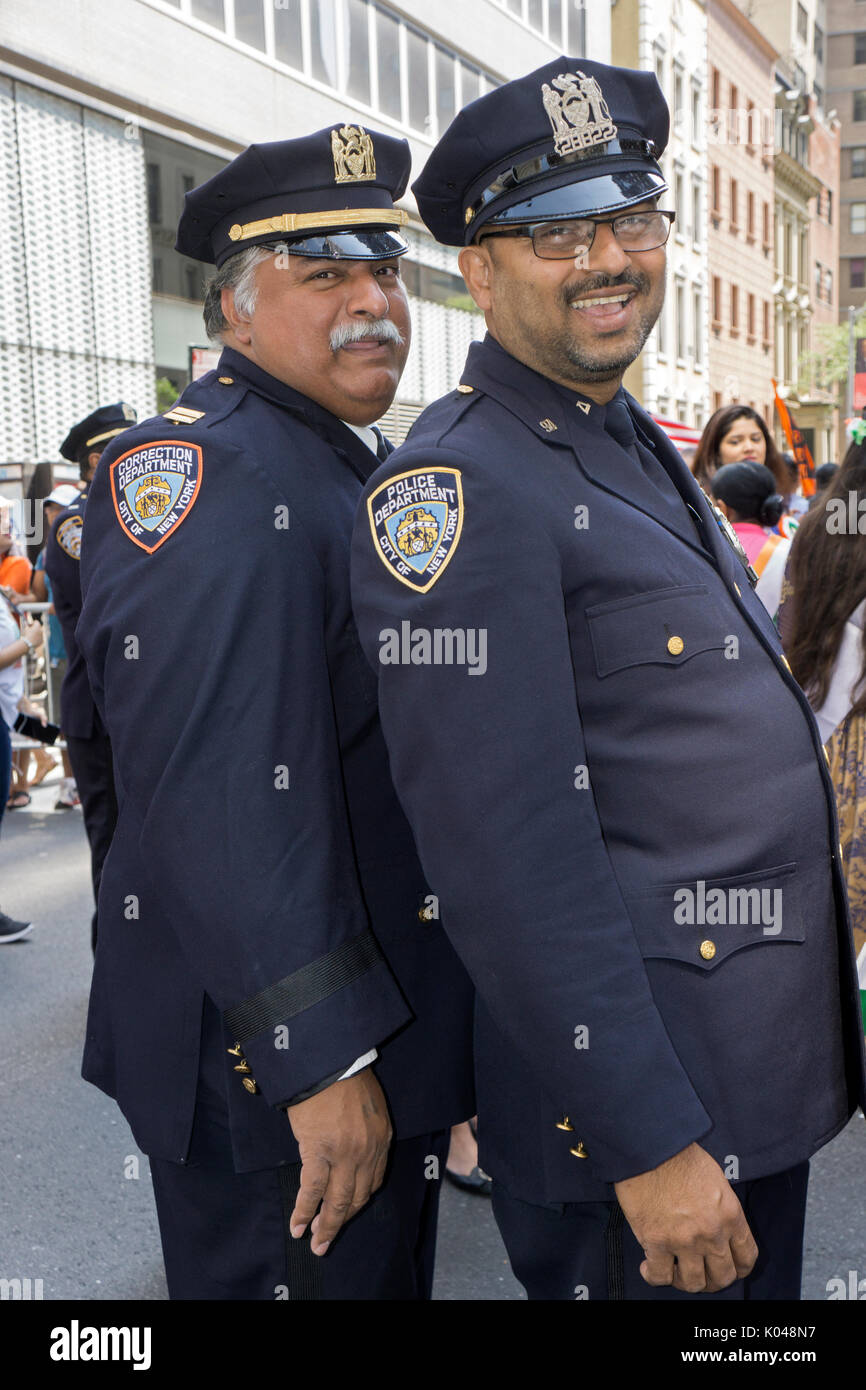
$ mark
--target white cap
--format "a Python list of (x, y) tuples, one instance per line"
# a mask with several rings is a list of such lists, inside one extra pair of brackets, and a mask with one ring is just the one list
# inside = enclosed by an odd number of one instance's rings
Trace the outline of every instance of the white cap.
[(52, 503), (57, 504), (64, 508), (69, 506), (80, 497), (79, 491), (73, 484), (58, 484), (44, 500), (45, 503)]

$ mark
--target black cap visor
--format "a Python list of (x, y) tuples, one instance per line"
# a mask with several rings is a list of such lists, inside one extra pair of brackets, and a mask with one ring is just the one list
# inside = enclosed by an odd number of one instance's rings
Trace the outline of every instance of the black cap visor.
[(399, 233), (391, 230), (370, 230), (334, 231), (287, 240), (285, 244), (290, 254), (321, 259), (382, 260), (402, 255), (409, 249), (407, 240)]
[(474, 230), (480, 231), (489, 226), (551, 220), (564, 217), (577, 217), (616, 211), (656, 198), (669, 188), (661, 174), (646, 168), (598, 175), (578, 182), (567, 183), (522, 200), (501, 211), (496, 210)]

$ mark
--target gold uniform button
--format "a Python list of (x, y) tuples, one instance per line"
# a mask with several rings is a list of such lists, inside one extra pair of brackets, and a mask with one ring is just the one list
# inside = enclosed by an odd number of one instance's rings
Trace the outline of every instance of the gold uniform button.
[(220, 384), (224, 384), (226, 385), (233, 384), (234, 378), (230, 376), (222, 376), (218, 378)]
[(715, 943), (711, 940), (707, 939), (702, 942), (700, 946), (700, 954), (703, 959), (710, 960), (714, 958), (717, 950)]
[(573, 1131), (573, 1127), (569, 1120), (568, 1116), (563, 1116), (561, 1120), (556, 1123), (556, 1128), (562, 1131), (571, 1132)]
[(233, 1069), (237, 1072), (242, 1073), (251, 1073), (251, 1069), (248, 1063), (244, 1060), (237, 1065), (235, 1065)]
[(459, 393), (465, 394), (472, 393), (474, 389), (471, 385), (460, 383), (456, 388)]
[(245, 1076), (242, 1080), (242, 1083), (244, 1087), (249, 1093), (254, 1094), (258, 1093), (258, 1088), (257, 1084), (253, 1078)]
[(228, 1054), (239, 1058), (243, 1058), (243, 1051), (240, 1043), (235, 1043), (233, 1047), (227, 1050)]
[(578, 1141), (577, 1145), (569, 1150), (570, 1154), (577, 1158), (584, 1159), (589, 1156), (586, 1148), (582, 1141)]
[(231, 240), (235, 241), (239, 239), (243, 236), (243, 227), (239, 224), (233, 224), (228, 233)]
[(667, 644), (667, 649), (671, 655), (678, 656), (684, 651), (684, 641), (680, 636), (674, 635), (669, 638)]

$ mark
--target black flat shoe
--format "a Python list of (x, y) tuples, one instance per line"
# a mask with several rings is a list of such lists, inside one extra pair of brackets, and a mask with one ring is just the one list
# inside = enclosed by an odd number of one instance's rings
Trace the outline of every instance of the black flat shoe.
[(456, 1173), (446, 1167), (445, 1172), (446, 1179), (459, 1189), (478, 1195), (490, 1196), (492, 1189), (492, 1179), (476, 1165), (468, 1176)]

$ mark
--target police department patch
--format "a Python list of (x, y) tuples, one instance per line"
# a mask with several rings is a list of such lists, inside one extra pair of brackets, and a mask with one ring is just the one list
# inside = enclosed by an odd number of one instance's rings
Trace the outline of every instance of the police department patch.
[(386, 568), (399, 580), (417, 592), (426, 593), (445, 570), (457, 547), (463, 525), (463, 497), (460, 471), (451, 467), (403, 473), (382, 484), (370, 497), (367, 504), (371, 530), (376, 551)]
[(111, 488), (116, 513), (122, 527), (134, 542), (149, 553), (154, 553), (189, 514), (198, 492), (202, 474), (202, 451), (200, 446), (177, 440), (166, 440), (140, 446), (124, 454), (111, 465)]
[(76, 561), (80, 561), (81, 541), (83, 526), (83, 518), (77, 514), (68, 517), (59, 524), (56, 533), (56, 540), (61, 549), (68, 555)]

